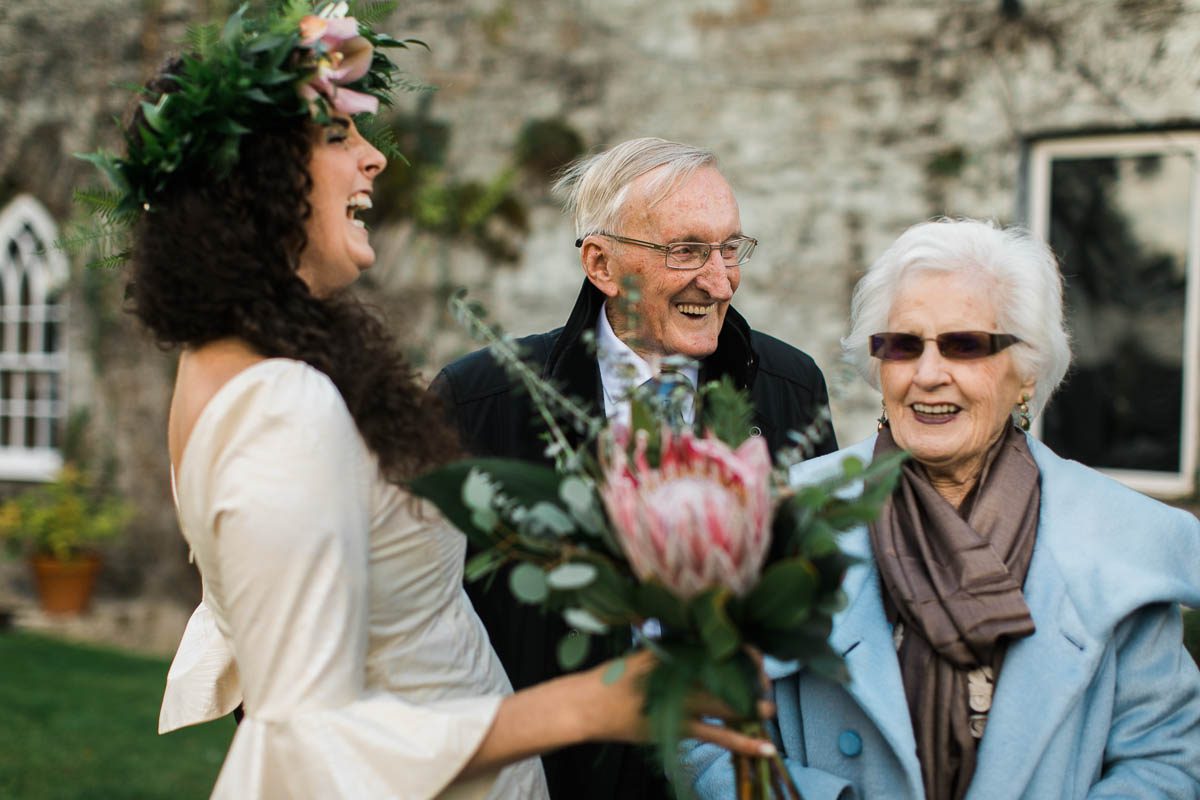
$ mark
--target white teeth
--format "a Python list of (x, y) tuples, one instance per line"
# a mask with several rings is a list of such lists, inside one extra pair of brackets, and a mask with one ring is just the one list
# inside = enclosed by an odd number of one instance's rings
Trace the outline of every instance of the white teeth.
[(710, 312), (714, 308), (714, 304), (701, 305), (697, 304), (682, 304), (676, 306), (681, 313), (692, 315), (704, 315)]
[(351, 221), (354, 226), (361, 228), (366, 228), (365, 222), (361, 220), (357, 219), (352, 219)]
[(958, 406), (951, 404), (930, 404), (914, 403), (911, 408), (918, 413), (927, 414), (945, 414), (954, 413), (962, 409)]
[(359, 192), (352, 196), (347, 203), (347, 207), (351, 209), (370, 209), (373, 207), (370, 195), (363, 192)]

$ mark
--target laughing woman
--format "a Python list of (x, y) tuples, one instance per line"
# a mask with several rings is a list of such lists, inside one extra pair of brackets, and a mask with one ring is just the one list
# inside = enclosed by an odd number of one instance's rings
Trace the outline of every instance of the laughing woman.
[[(461, 587), (465, 538), (405, 493), (405, 480), (454, 454), (453, 443), (385, 328), (343, 290), (375, 260), (367, 230), (357, 219), (387, 161), (359, 132), (351, 115), (374, 108), (394, 66), (373, 46), (390, 42), (336, 12), (331, 15), (292, 15), (255, 27), (236, 14), (218, 40), (170, 65), (148, 85), (119, 157), (96, 157), (117, 181), (125, 209), (137, 217), (130, 293), (135, 313), (161, 343), (182, 347), (167, 434), (180, 523), (201, 572), (205, 601), (192, 618), (171, 669), (159, 727), (165, 731), (246, 709), (213, 793), (220, 798), (540, 798), (547, 794), (537, 753), (589, 739), (634, 740), (642, 737), (641, 657), (613, 684), (593, 669), (514, 694)], [(697, 726), (693, 729), (751, 753), (764, 744)]]
[[(783, 754), (807, 800), (866, 798), (1173, 798), (1200, 798), (1200, 673), (1182, 646), (1180, 604), (1200, 605), (1200, 522), (1193, 515), (1158, 503), (1053, 452), (1021, 430), (1047, 401), (1067, 371), (1070, 349), (1063, 324), (1061, 277), (1049, 248), (1021, 231), (970, 220), (945, 220), (912, 227), (872, 266), (855, 290), (846, 354), (871, 385), (883, 393), (879, 436), (801, 466), (796, 480), (816, 479), (851, 453), (867, 460), (900, 447), (912, 455), (878, 521), (848, 533), (843, 546), (862, 559), (844, 579), (849, 605), (835, 618), (830, 643), (845, 658), (851, 680), (844, 686), (786, 665), (771, 664)], [(731, 797), (729, 759), (709, 746), (697, 745), (688, 758), (702, 798)]]

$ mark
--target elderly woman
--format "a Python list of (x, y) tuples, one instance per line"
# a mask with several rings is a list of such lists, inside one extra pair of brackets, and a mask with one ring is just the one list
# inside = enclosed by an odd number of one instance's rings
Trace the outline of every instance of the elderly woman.
[[(843, 342), (848, 357), (884, 398), (879, 434), (866, 442), (800, 466), (797, 481), (818, 480), (851, 453), (866, 460), (899, 447), (912, 455), (876, 523), (849, 532), (842, 545), (862, 560), (845, 577), (848, 605), (836, 618), (829, 642), (844, 657), (850, 678), (844, 686), (784, 664), (771, 664), (782, 752), (805, 798), (990, 798), (1200, 797), (1200, 674), (1182, 646), (1180, 604), (1200, 605), (1200, 524), (1194, 516), (1146, 498), (1077, 463), (1063, 460), (1023, 432), (1063, 378), (1069, 362), (1060, 277), (1050, 249), (1020, 230), (969, 220), (945, 220), (913, 226), (871, 267), (854, 292), (851, 333)], [(687, 756), (701, 798), (733, 796), (728, 757), (699, 744)]]

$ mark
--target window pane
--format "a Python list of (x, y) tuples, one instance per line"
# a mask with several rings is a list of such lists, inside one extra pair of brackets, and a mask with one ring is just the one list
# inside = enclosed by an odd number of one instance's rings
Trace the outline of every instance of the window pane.
[(1180, 470), (1184, 366), (1183, 361), (1186, 270), (1193, 162), (1187, 153), (1132, 157), (1058, 158), (1051, 162), (1050, 243), (1062, 261), (1066, 285), (1066, 307), (1073, 340), (1074, 362), (1066, 383), (1045, 413), (1043, 438), (1058, 453), (1096, 467), (1176, 472)]

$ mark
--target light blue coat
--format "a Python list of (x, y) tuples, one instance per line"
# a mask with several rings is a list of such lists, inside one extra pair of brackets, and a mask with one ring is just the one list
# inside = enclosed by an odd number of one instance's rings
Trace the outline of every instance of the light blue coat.
[[(1028, 445), (1040, 469), (1042, 490), (1039, 529), (1023, 593), (1038, 629), (1009, 648), (1000, 674), (968, 800), (1015, 798), (1200, 798), (1200, 672), (1182, 647), (1179, 603), (1200, 607), (1200, 522), (1192, 515), (1149, 499), (1080, 464), (1060, 458), (1032, 437)], [(852, 680), (843, 687), (787, 664), (767, 662), (774, 681), (781, 751), (806, 800), (924, 797), (913, 731), (866, 527), (847, 532), (842, 546), (863, 560), (850, 569), (843, 584), (850, 603), (835, 618), (829, 642), (844, 658)], [(692, 743), (684, 758), (700, 799), (735, 797), (728, 755), (713, 746)], [(846, 454), (870, 461), (875, 438), (800, 466), (798, 478), (810, 481), (837, 468)]]

